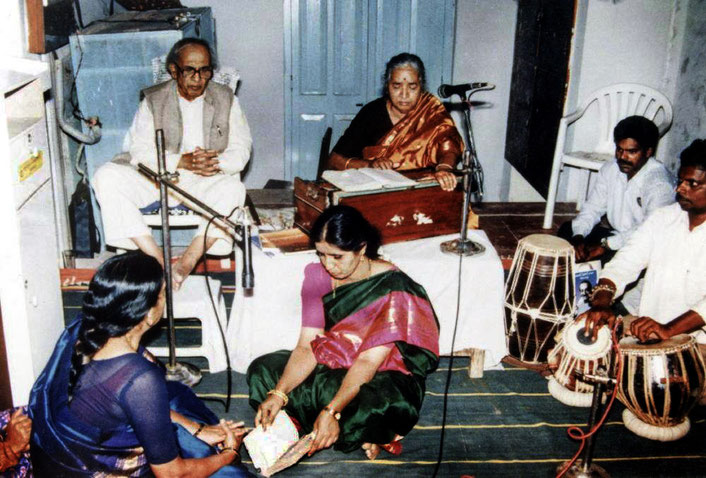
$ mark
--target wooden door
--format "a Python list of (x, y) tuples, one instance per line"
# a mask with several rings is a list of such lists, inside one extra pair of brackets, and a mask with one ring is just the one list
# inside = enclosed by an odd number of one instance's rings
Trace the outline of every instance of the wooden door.
[(548, 189), (554, 148), (568, 84), (568, 68), (572, 33), (575, 17), (575, 1), (533, 0), (520, 0), (518, 10), (505, 155), (507, 159), (538, 192), (546, 197)]

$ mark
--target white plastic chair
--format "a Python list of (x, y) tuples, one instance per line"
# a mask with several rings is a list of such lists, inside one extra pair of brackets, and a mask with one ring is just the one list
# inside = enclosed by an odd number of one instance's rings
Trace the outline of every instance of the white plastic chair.
[[(589, 170), (586, 185), (586, 193), (590, 182), (590, 173), (599, 170), (605, 163), (614, 157), (615, 146), (613, 140), (613, 130), (619, 121), (629, 116), (640, 115), (652, 120), (657, 126), (661, 138), (671, 126), (673, 116), (671, 103), (663, 94), (649, 87), (639, 84), (621, 83), (604, 87), (593, 92), (577, 110), (561, 118), (554, 155), (543, 225), (544, 229), (551, 229), (560, 175), (565, 165)], [(590, 106), (595, 103), (598, 107), (599, 137), (592, 151), (565, 152), (567, 128), (584, 116)], [(586, 194), (581, 194), (577, 201), (577, 211), (581, 206)]]

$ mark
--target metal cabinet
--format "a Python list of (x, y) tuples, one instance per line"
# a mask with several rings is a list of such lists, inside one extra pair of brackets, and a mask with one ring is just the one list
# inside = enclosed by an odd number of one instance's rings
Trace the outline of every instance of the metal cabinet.
[(44, 113), (44, 93), (51, 86), (46, 64), (27, 60), (13, 59), (0, 70), (0, 119), (0, 157), (4, 158), (0, 165), (0, 223), (3, 229), (0, 240), (0, 302), (12, 397), (14, 404), (26, 404), (29, 392), (34, 381), (45, 365), (64, 326), (61, 301), (56, 224), (46, 123)]

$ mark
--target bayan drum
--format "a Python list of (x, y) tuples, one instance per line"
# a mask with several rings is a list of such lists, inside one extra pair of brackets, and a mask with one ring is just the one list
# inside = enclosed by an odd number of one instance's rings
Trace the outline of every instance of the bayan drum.
[(548, 354), (548, 362), (556, 367), (551, 378), (549, 379), (548, 388), (551, 395), (564, 404), (577, 407), (590, 407), (592, 403), (594, 385), (581, 381), (577, 376), (577, 372), (584, 374), (595, 374), (599, 367), (605, 367), (606, 371), (610, 369), (611, 333), (608, 327), (600, 328), (595, 342), (585, 335), (585, 321), (573, 320), (564, 327), (557, 337), (557, 346)]
[(690, 422), (687, 415), (700, 398), (704, 385), (705, 368), (703, 359), (693, 337), (686, 335), (679, 335), (657, 343), (639, 343), (635, 337), (626, 337), (620, 341), (620, 353), (622, 360), (618, 393), (618, 399), (627, 407), (623, 414), (623, 420), (626, 427), (637, 435), (653, 440), (666, 441), (676, 440), (686, 435), (690, 428)]
[(507, 345), (509, 354), (523, 362), (534, 364), (546, 362), (548, 351), (555, 346), (554, 337), (561, 326), (572, 317), (574, 306), (574, 286), (573, 282), (574, 254), (572, 246), (566, 241), (554, 236), (542, 234), (533, 234), (520, 240), (518, 244), (506, 285), (505, 310), (505, 324)]

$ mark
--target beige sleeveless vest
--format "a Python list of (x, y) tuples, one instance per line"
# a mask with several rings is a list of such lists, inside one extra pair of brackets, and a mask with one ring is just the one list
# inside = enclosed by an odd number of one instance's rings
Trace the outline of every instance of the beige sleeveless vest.
[[(142, 94), (146, 100), (149, 108), (153, 115), (155, 131), (161, 128), (164, 132), (165, 146), (167, 153), (178, 153), (181, 147), (183, 126), (181, 113), (178, 103), (177, 83), (173, 79), (163, 83), (142, 90)], [(229, 120), (234, 94), (232, 90), (227, 86), (210, 81), (204, 93), (203, 125), (204, 143), (204, 149), (211, 149), (221, 152), (228, 146), (229, 127)]]

